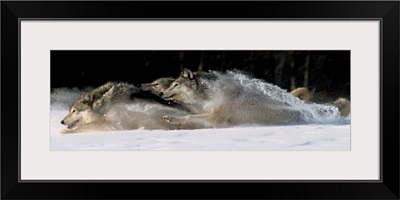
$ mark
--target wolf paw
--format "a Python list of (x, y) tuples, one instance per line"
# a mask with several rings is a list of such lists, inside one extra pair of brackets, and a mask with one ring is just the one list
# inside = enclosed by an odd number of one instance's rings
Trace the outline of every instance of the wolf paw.
[(161, 118), (163, 119), (167, 122), (171, 124), (175, 124), (176, 125), (180, 124), (178, 119), (177, 118), (166, 115)]

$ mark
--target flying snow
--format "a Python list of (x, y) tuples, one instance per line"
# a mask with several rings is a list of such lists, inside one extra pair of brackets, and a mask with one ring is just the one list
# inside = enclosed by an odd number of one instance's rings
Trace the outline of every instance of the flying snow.
[[(238, 126), (226, 128), (213, 128), (189, 130), (145, 130), (141, 128), (134, 130), (129, 130), (85, 133), (67, 134), (62, 134), (61, 130), (66, 127), (59, 123), (68, 113), (70, 107), (81, 95), (81, 91), (76, 88), (57, 88), (52, 91), (51, 98), (50, 124), (51, 150), (116, 150), (120, 151), (133, 150), (259, 150), (350, 150), (350, 117), (343, 118), (335, 106), (328, 104), (305, 103), (289, 94), (287, 91), (258, 79), (254, 79), (235, 71), (229, 71), (225, 74), (216, 72), (218, 78), (210, 89), (210, 94), (226, 94), (227, 88), (222, 87), (228, 85), (234, 91), (243, 91), (258, 98), (267, 97), (301, 112), (304, 119), (307, 123), (290, 125), (271, 125), (243, 124)], [(156, 112), (155, 108), (130, 105), (128, 109), (134, 109), (138, 112)], [(220, 91), (225, 89), (225, 93)]]

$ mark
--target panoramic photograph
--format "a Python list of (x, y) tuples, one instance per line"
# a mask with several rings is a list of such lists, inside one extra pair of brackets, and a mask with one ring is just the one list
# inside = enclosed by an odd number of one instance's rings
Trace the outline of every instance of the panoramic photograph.
[(174, 150), (185, 151), (257, 151), (261, 150), (280, 151), (349, 151), (351, 134), (350, 77), (350, 51), (310, 50), (277, 51), (263, 50), (157, 50), (151, 51), (125, 50), (121, 51), (89, 50), (80, 51), (68, 50), (51, 51), (51, 61), (50, 150), (59, 151), (89, 150), (116, 151)]

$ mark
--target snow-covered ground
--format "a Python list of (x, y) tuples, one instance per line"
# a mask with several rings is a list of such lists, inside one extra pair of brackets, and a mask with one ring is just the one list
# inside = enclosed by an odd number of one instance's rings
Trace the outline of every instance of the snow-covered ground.
[(59, 123), (68, 113), (68, 109), (71, 104), (71, 99), (75, 99), (79, 97), (80, 92), (69, 90), (56, 94), (52, 93), (51, 118), (51, 142), (50, 144), (51, 150), (113, 150), (117, 151), (134, 150), (206, 150), (210, 151), (219, 150), (282, 150), (286, 151), (309, 150), (317, 151), (334, 150), (350, 150), (350, 119), (335, 121), (313, 123), (302, 125), (269, 126), (249, 125), (245, 125), (237, 127), (218, 129), (174, 130), (138, 130), (116, 131), (92, 133), (62, 134), (60, 131), (66, 127)]
[(180, 130), (155, 130), (157, 131), (140, 130), (91, 133), (72, 134), (64, 135), (57, 133), (52, 133), (51, 138), (51, 150), (119, 150), (123, 151), (128, 150), (206, 150), (210, 151), (219, 150), (282, 150), (286, 151), (299, 150), (350, 150), (350, 125), (325, 125), (312, 124), (308, 125), (284, 126), (264, 126), (242, 127), (218, 129)]

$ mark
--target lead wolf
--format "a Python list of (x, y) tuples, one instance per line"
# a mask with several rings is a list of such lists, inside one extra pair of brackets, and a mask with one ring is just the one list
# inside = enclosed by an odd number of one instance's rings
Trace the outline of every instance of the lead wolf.
[[(142, 127), (146, 129), (176, 129), (176, 127), (161, 120), (162, 115), (169, 114), (174, 114), (181, 115), (188, 114), (183, 111), (178, 110), (158, 102), (158, 101), (151, 98), (141, 96), (141, 92), (139, 88), (127, 83), (109, 82), (89, 92), (83, 92), (81, 97), (70, 107), (69, 114), (60, 123), (68, 127), (61, 132), (65, 133), (72, 133), (98, 131), (125, 130), (137, 129)], [(146, 108), (146, 113), (142, 110)]]
[(184, 125), (187, 123), (196, 123), (206, 127), (226, 127), (249, 123), (262, 124), (275, 124), (298, 123), (302, 121), (301, 113), (282, 103), (271, 98), (267, 98), (262, 93), (256, 92), (240, 85), (237, 80), (229, 79), (229, 77), (216, 72), (199, 72), (195, 73), (185, 68), (181, 73), (180, 77), (173, 82), (170, 87), (165, 90), (162, 96), (164, 99), (179, 101), (184, 103), (191, 108), (193, 114), (182, 117), (178, 117), (166, 115), (162, 118), (171, 124), (180, 125)]

